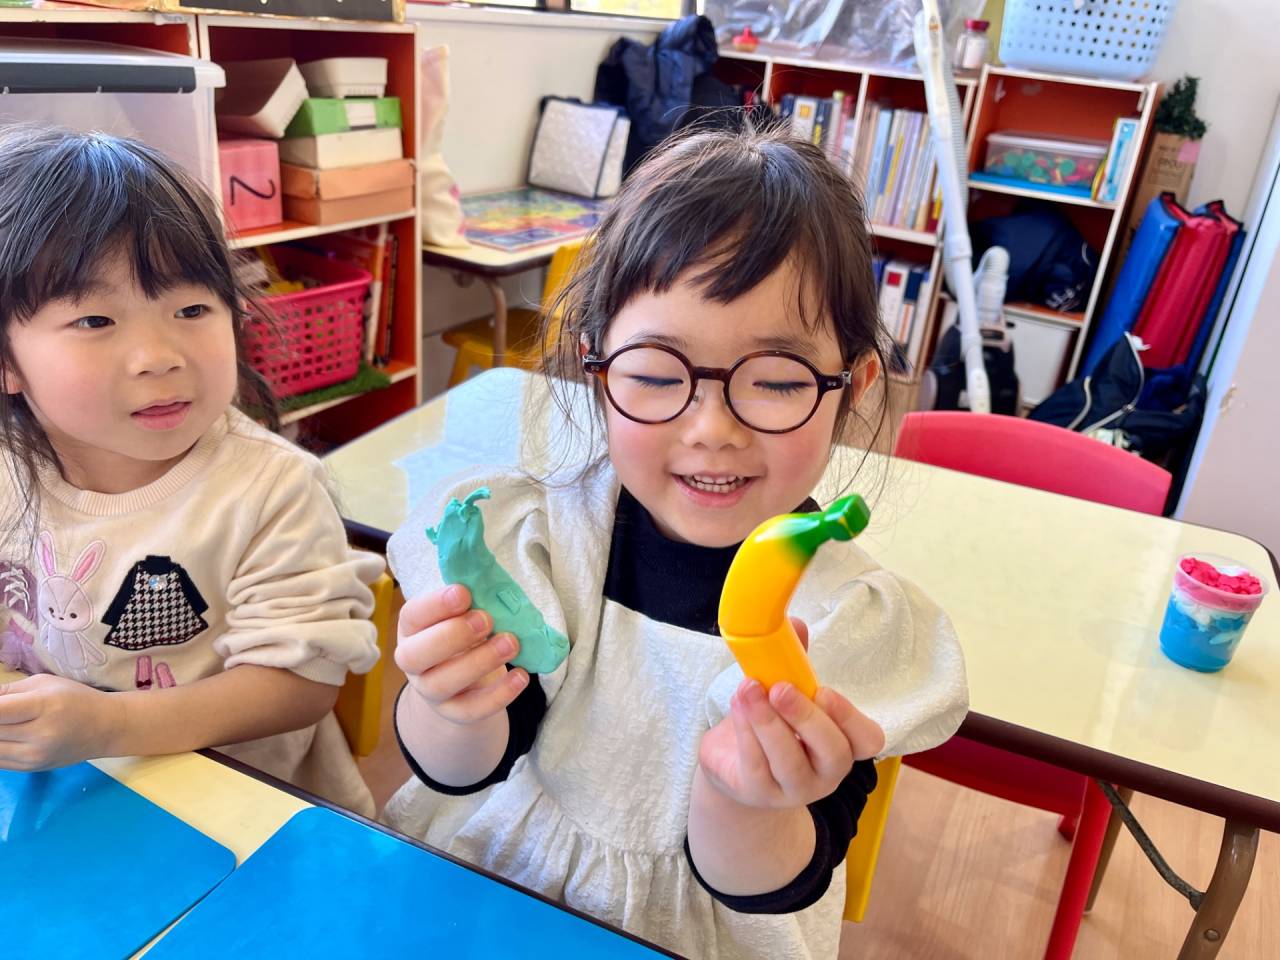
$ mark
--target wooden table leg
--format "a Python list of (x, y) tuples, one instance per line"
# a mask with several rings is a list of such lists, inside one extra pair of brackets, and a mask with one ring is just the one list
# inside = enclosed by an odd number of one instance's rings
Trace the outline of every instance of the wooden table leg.
[(1229, 820), (1224, 823), (1223, 839), (1212, 879), (1178, 956), (1178, 960), (1207, 960), (1216, 956), (1229, 930), (1248, 884), (1256, 855), (1259, 832), (1256, 827)]
[(500, 278), (487, 276), (482, 278), (489, 292), (493, 302), (494, 317), (493, 322), (493, 367), (500, 367), (504, 365), (507, 342), (508, 322), (508, 311), (505, 293), (502, 287)]
[[(1116, 810), (1112, 809), (1109, 818), (1100, 853), (1085, 908), (1086, 913), (1092, 910), (1101, 882), (1113, 850), (1118, 834), (1124, 823)], [(1133, 790), (1125, 787), (1117, 787), (1117, 793), (1127, 806), (1133, 797)]]

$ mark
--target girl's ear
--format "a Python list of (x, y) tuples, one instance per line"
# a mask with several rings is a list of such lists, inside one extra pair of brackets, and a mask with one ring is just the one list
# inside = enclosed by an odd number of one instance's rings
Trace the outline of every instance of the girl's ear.
[(861, 356), (853, 365), (851, 371), (851, 406), (856, 407), (868, 390), (881, 375), (881, 367), (879, 358), (874, 351), (869, 351)]
[(20, 394), (23, 390), (21, 379), (16, 371), (7, 365), (0, 364), (0, 390), (7, 394)]
[(591, 351), (590, 342), (585, 334), (580, 337), (579, 348), (579, 352), (580, 358), (585, 358)]

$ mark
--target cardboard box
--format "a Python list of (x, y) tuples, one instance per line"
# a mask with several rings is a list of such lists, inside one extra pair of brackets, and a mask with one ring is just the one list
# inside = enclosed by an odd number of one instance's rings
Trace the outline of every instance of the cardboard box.
[(218, 148), (223, 207), (228, 226), (233, 233), (278, 224), (282, 219), (282, 205), (280, 185), (280, 168), (276, 143), (270, 140), (258, 139), (228, 139), (220, 141)]
[(402, 124), (400, 100), (396, 97), (342, 99), (313, 97), (305, 99), (295, 113), (283, 135), (290, 137), (313, 136), (371, 128), (400, 128)]
[(252, 137), (281, 138), (292, 119), (307, 99), (306, 83), (294, 60), (289, 57), (259, 60), (227, 62), (224, 66), (227, 84), (216, 98), (217, 123), (220, 129)]
[(286, 195), (283, 201), (284, 213), (288, 219), (316, 225), (328, 225), (381, 216), (390, 216), (411, 211), (414, 203), (414, 191), (411, 185), (381, 192), (331, 200), (317, 199), (307, 199)]
[(1115, 261), (1121, 263), (1152, 199), (1165, 191), (1173, 191), (1179, 203), (1185, 204), (1197, 162), (1201, 141), (1193, 141), (1174, 134), (1157, 132), (1153, 136), (1144, 165), (1134, 184), (1132, 202), (1121, 240), (1121, 257)]
[(336, 168), (371, 164), (403, 158), (402, 130), (395, 128), (381, 128), (283, 139), (279, 142), (280, 158), (285, 163), (327, 170)]
[(281, 164), (281, 189), (284, 194), (302, 199), (339, 200), (374, 193), (380, 193), (412, 185), (414, 180), (414, 168), (411, 160), (401, 159), (381, 163), (324, 170), (290, 164)]
[(353, 21), (404, 22), (405, 0), (304, 0), (82, 0), (94, 6), (131, 11), (152, 11), (174, 13), (202, 13)]

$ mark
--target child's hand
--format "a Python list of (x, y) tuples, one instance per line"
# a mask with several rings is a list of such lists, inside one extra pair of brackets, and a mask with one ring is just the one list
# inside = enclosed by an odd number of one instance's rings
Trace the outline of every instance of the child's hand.
[[(880, 727), (835, 690), (820, 688), (813, 702), (805, 697), (790, 683), (776, 683), (767, 693), (758, 681), (746, 678), (732, 697), (730, 714), (703, 736), (699, 753), (700, 765), (712, 784), (724, 794), (747, 807), (789, 808), (807, 805), (833, 793), (857, 760), (873, 757), (884, 747), (884, 735)], [(793, 620), (803, 642), (808, 637), (803, 623)]]
[(0, 768), (27, 771), (52, 769), (89, 759), (112, 755), (110, 744), (124, 724), (124, 704), (117, 695), (102, 691), (73, 680), (49, 674), (38, 674), (14, 682), (0, 685)]
[(504, 667), (518, 652), (517, 638), (506, 632), (490, 638), (492, 618), (482, 610), (470, 610), (470, 592), (459, 584), (407, 600), (400, 613), (395, 659), (414, 691), (441, 717), (458, 724), (474, 723), (504, 711), (528, 683), (528, 673), (521, 669), (509, 670)]

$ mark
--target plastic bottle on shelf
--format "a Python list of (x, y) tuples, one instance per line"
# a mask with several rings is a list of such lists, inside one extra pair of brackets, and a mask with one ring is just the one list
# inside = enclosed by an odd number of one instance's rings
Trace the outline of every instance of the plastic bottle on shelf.
[(954, 63), (955, 69), (966, 70), (979, 70), (987, 60), (989, 44), (986, 32), (989, 26), (989, 21), (978, 19), (965, 19), (965, 30), (957, 39)]

